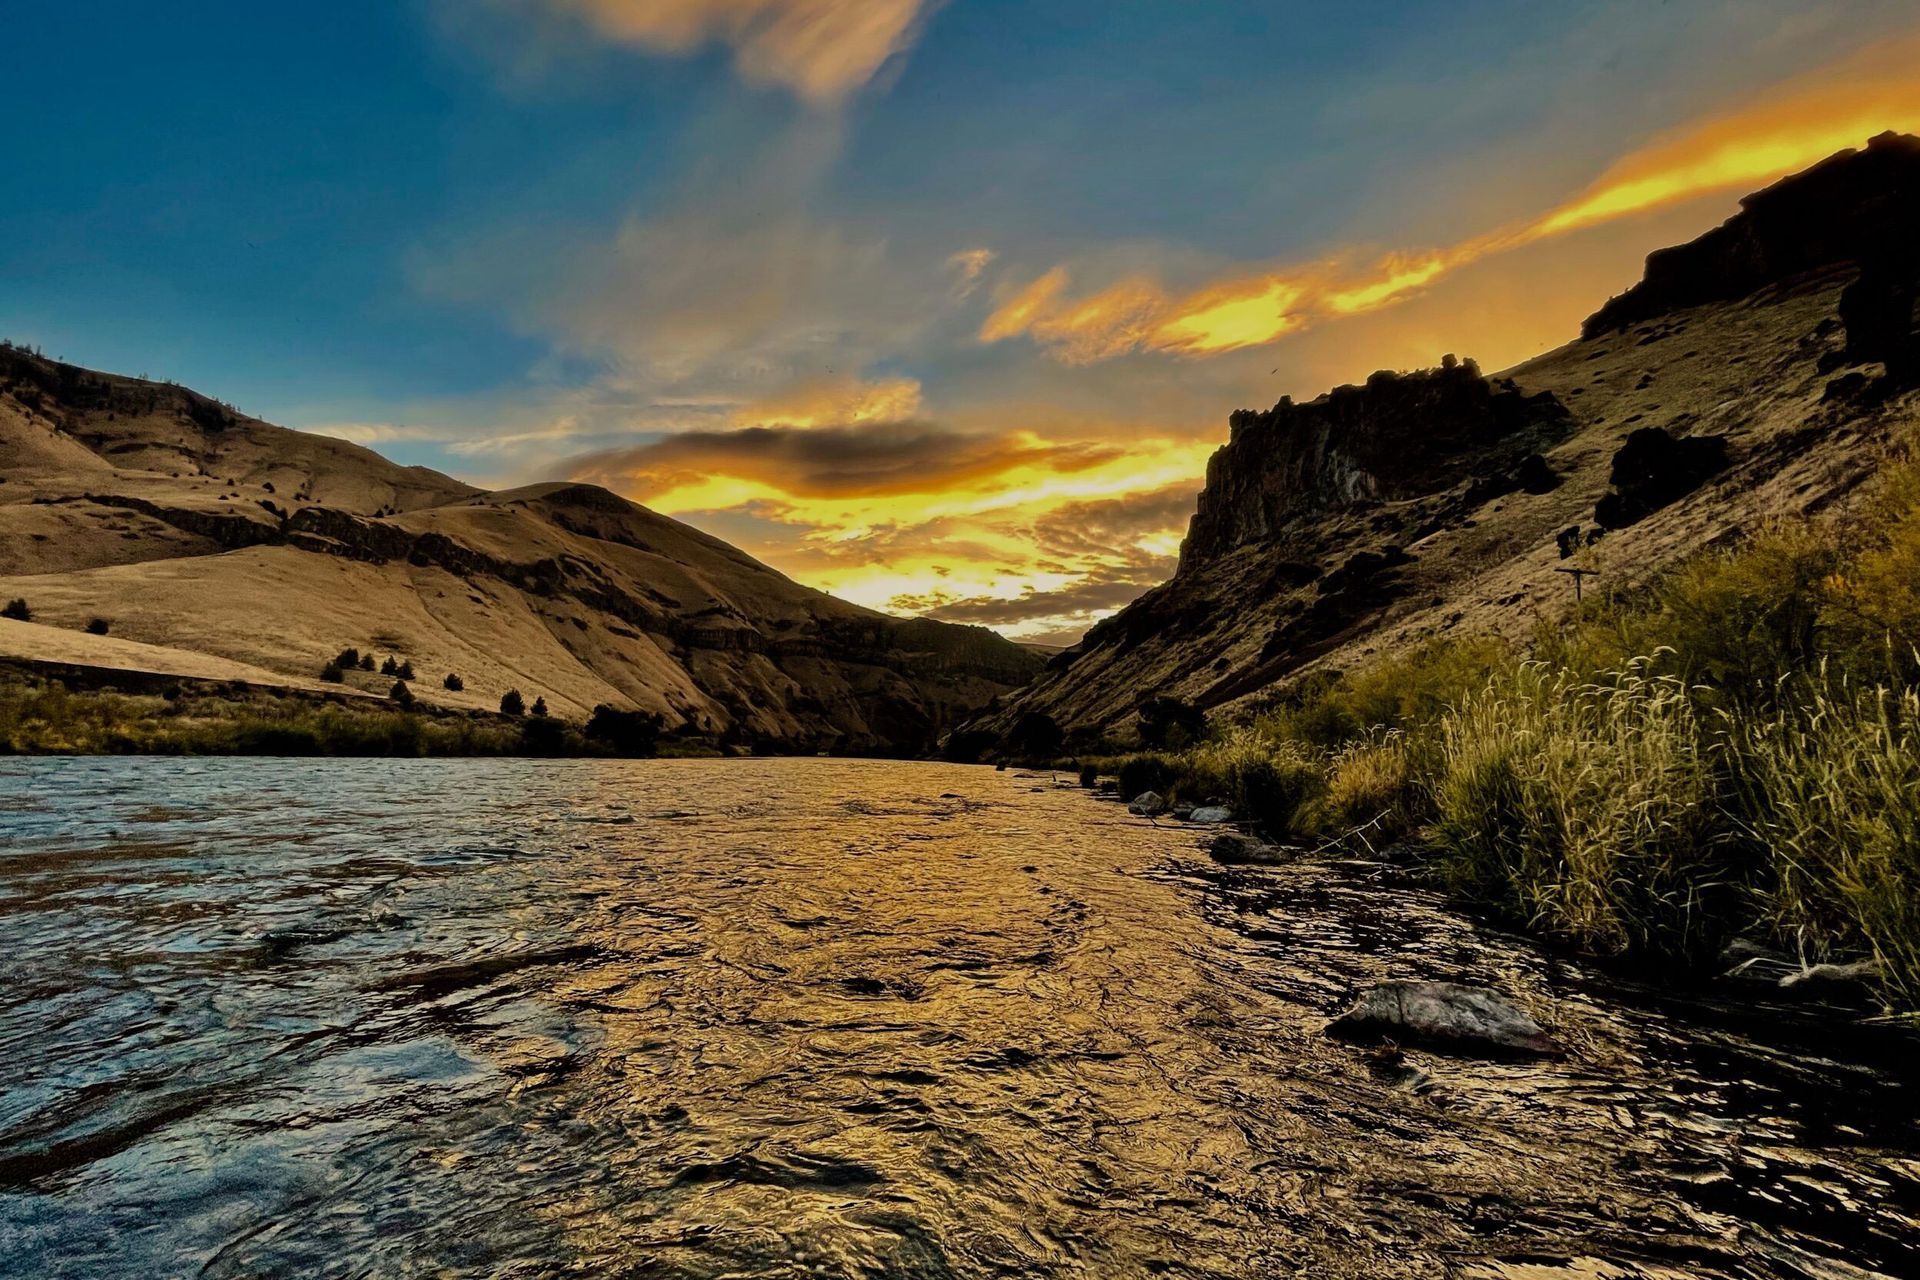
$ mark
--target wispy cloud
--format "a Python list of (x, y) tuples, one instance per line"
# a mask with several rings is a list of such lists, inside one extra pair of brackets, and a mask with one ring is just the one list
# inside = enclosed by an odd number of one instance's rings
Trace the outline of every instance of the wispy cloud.
[(930, 5), (929, 0), (541, 0), (559, 10), (576, 15), (609, 38), (665, 54), (688, 54), (715, 43), (731, 47), (736, 70), (748, 82), (785, 87), (815, 105), (833, 104), (872, 81), (892, 58), (909, 48)]

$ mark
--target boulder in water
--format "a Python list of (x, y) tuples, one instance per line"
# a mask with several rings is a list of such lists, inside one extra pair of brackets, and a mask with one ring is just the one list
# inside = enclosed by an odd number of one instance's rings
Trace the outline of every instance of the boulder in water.
[(1128, 811), (1135, 816), (1155, 817), (1167, 812), (1168, 808), (1167, 802), (1156, 792), (1147, 791), (1134, 798), (1128, 805)]
[(1215, 805), (1195, 807), (1189, 814), (1187, 820), (1194, 823), (1207, 825), (1231, 822), (1233, 818), (1232, 811), (1227, 807)]
[(1360, 1041), (1392, 1040), (1424, 1043), (1437, 1048), (1508, 1055), (1557, 1055), (1561, 1050), (1541, 1026), (1502, 995), (1490, 990), (1456, 983), (1401, 980), (1382, 983), (1362, 993), (1351, 1008), (1327, 1027), (1330, 1035)]
[(1294, 851), (1267, 844), (1259, 839), (1235, 832), (1223, 832), (1214, 836), (1208, 847), (1210, 857), (1216, 862), (1226, 865), (1276, 865), (1287, 861)]

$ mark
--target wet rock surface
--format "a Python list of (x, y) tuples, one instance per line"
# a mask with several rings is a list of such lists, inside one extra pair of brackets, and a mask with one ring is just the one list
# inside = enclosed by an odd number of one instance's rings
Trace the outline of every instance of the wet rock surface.
[[(0, 893), (16, 958), (0, 994), (0, 1275), (110, 1280), (164, 1276), (1126, 1277), (1791, 1277), (1920, 1273), (1913, 1039), (1894, 1029), (1833, 1020), (1760, 986), (1730, 1000), (1610, 977), (1464, 919), (1390, 868), (1315, 862), (1243, 869), (1211, 863), (1195, 830), (1150, 826), (1113, 805), (988, 769), (812, 759), (648, 762), (40, 761), (0, 765)], [(1454, 982), (1503, 992), (1550, 1027), (1565, 1057), (1494, 1061), (1348, 1045), (1322, 1033), (1357, 992), (1394, 980)]]
[(1353, 1005), (1329, 1026), (1329, 1033), (1342, 1038), (1428, 1044), (1455, 1051), (1507, 1054), (1555, 1055), (1561, 1051), (1546, 1030), (1504, 996), (1487, 989), (1446, 982), (1396, 981), (1377, 985), (1362, 993)]

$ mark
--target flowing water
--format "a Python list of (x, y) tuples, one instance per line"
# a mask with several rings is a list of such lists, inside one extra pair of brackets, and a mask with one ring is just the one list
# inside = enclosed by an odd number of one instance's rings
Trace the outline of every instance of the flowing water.
[[(1042, 778), (953, 766), (815, 760), (694, 762), (41, 760), (0, 765), (0, 1273), (24, 1277), (888, 1277), (1614, 1276), (1841, 1277), (1920, 1274), (1920, 1138), (1905, 1035), (1783, 1015), (1752, 1022), (1731, 1004), (1639, 990), (1463, 920), (1387, 867), (1327, 863), (1232, 873), (1208, 864), (1193, 832), (1149, 824)], [(1498, 984), (1534, 1009), (1572, 1049), (1565, 1061), (1514, 1065), (1410, 1053), (1398, 1064), (1322, 1036), (1323, 1025), (1360, 984), (1395, 975)]]

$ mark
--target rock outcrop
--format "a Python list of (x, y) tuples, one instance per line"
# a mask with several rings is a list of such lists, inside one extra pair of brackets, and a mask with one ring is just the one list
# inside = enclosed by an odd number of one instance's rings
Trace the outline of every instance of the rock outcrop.
[[(1497, 383), (1482, 376), (1474, 362), (1447, 358), (1440, 368), (1408, 374), (1378, 371), (1362, 386), (1344, 386), (1303, 405), (1286, 398), (1264, 413), (1242, 409), (1229, 418), (1229, 441), (1209, 462), (1206, 482), (1182, 552), (1182, 565), (1216, 557), (1247, 542), (1271, 539), (1292, 524), (1347, 507), (1406, 499), (1446, 489), (1464, 480), (1500, 476), (1538, 456), (1533, 450), (1563, 433), (1570, 415), (1551, 393), (1527, 394), (1510, 382)], [(1538, 484), (1539, 463), (1528, 474)]]
[(1686, 244), (1650, 254), (1642, 282), (1607, 303), (1584, 323), (1583, 337), (1592, 338), (1685, 308), (1745, 298), (1766, 287), (1827, 266), (1910, 260), (1920, 219), (1920, 138), (1888, 132), (1870, 140), (1864, 149), (1845, 151), (1742, 200), (1740, 213), (1718, 228)]

